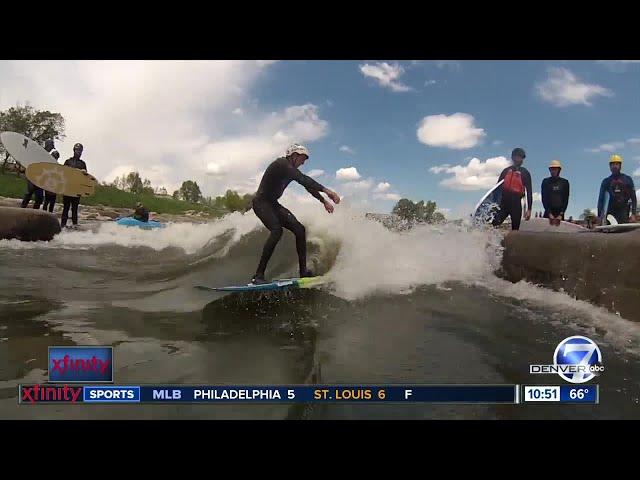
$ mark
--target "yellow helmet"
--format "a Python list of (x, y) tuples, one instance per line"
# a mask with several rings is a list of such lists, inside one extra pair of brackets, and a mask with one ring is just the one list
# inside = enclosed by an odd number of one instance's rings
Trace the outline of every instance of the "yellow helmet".
[(622, 164), (623, 160), (621, 156), (616, 154), (612, 154), (609, 159), (609, 163), (618, 163)]
[(559, 160), (552, 160), (549, 165), (549, 168), (562, 168), (562, 166)]

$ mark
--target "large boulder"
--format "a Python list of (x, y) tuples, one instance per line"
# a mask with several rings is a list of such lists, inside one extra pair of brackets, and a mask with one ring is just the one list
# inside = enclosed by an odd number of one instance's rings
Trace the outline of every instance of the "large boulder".
[(61, 231), (60, 223), (55, 215), (41, 210), (35, 210), (30, 208), (0, 207), (0, 239), (18, 239), (24, 241), (48, 241)]
[(511, 232), (505, 238), (504, 244), (505, 248), (502, 263), (502, 273), (508, 280), (516, 282), (522, 280), (564, 291), (574, 297), (600, 305), (630, 320), (640, 321), (640, 229), (623, 233), (607, 233), (590, 231), (578, 233), (559, 233)]

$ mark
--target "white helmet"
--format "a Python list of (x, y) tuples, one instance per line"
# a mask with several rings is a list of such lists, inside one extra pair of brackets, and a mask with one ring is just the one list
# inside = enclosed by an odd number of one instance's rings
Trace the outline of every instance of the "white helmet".
[(306, 147), (300, 144), (292, 144), (292, 145), (288, 147), (286, 151), (286, 155), (287, 157), (294, 153), (297, 153), (305, 155), (309, 158), (309, 153)]

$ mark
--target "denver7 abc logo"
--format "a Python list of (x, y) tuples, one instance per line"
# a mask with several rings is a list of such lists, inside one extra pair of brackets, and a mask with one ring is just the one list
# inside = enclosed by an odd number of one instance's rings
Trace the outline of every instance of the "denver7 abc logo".
[(553, 357), (554, 365), (530, 365), (530, 374), (551, 374), (556, 373), (566, 381), (572, 383), (584, 383), (589, 381), (604, 371), (604, 367), (602, 364), (602, 355), (600, 350), (596, 343), (587, 337), (581, 336), (574, 336), (566, 338), (560, 342), (556, 348)]

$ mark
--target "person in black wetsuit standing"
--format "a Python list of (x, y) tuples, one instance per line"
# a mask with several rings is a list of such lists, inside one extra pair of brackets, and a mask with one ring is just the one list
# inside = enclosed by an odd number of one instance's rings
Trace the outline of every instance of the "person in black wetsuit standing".
[(320, 194), (326, 193), (335, 204), (340, 203), (340, 197), (333, 191), (325, 187), (310, 177), (302, 173), (299, 169), (309, 157), (308, 151), (303, 145), (295, 144), (287, 149), (286, 156), (277, 159), (270, 164), (263, 175), (257, 192), (252, 201), (252, 208), (256, 215), (270, 232), (269, 236), (264, 246), (258, 267), (252, 280), (254, 284), (265, 283), (265, 270), (274, 250), (282, 235), (284, 227), (289, 230), (296, 236), (296, 249), (298, 254), (300, 278), (314, 276), (313, 272), (307, 269), (306, 262), (306, 233), (305, 228), (292, 213), (278, 202), (284, 191), (291, 181), (295, 181), (302, 185), (309, 193), (321, 202), (328, 213), (332, 213), (334, 209), (333, 205)]
[(528, 221), (531, 215), (532, 201), (532, 189), (531, 176), (528, 170), (521, 166), (526, 156), (525, 151), (521, 148), (515, 148), (512, 153), (512, 157), (513, 165), (504, 169), (500, 175), (498, 181), (504, 180), (502, 187), (502, 196), (500, 204), (500, 210), (496, 215), (492, 223), (494, 227), (502, 224), (507, 216), (511, 216), (512, 230), (519, 230), (522, 214), (522, 208), (521, 201), (526, 189), (527, 201), (527, 210), (525, 213), (525, 220)]
[[(34, 205), (33, 209), (39, 209), (43, 202), (44, 196), (43, 189), (35, 185), (29, 180), (27, 178), (27, 192), (24, 196), (21, 204), (21, 208), (26, 208), (30, 201), (32, 196), (35, 195)], [(59, 153), (54, 149), (54, 143), (53, 139), (46, 139), (45, 142), (44, 149), (57, 159), (59, 157)], [(46, 206), (44, 208), (46, 211)], [(54, 155), (58, 155), (57, 157)]]
[[(63, 210), (61, 218), (61, 226), (65, 228), (68, 219), (69, 209), (72, 208), (72, 221), (74, 226), (77, 226), (78, 222), (78, 209), (80, 201), (80, 197), (67, 196), (63, 196)], [(83, 145), (79, 143), (76, 143), (73, 148), (74, 155), (65, 161), (64, 165), (82, 170), (86, 173), (87, 169), (86, 163), (82, 160), (80, 158), (83, 152)]]
[[(44, 202), (42, 207), (44, 211), (53, 212), (56, 200), (56, 194), (48, 191), (44, 191)], [(61, 154), (55, 149), (53, 139), (47, 139), (45, 142), (45, 150), (49, 152), (54, 158), (57, 162)]]
[(560, 226), (560, 221), (564, 221), (564, 214), (568, 205), (570, 190), (570, 186), (568, 181), (560, 176), (562, 165), (558, 160), (552, 160), (549, 166), (549, 171), (551, 176), (544, 179), (541, 186), (541, 192), (542, 202), (545, 210), (543, 217), (548, 218), (551, 225)]

